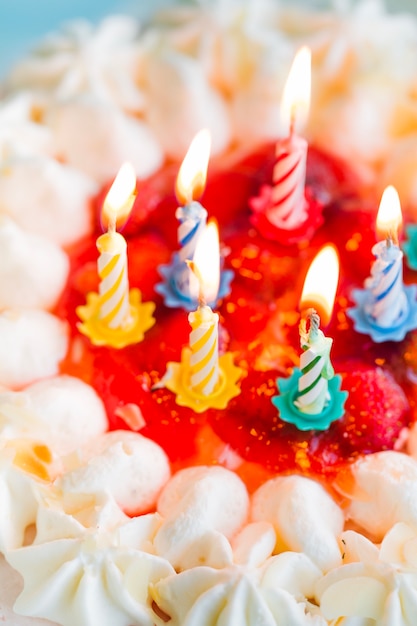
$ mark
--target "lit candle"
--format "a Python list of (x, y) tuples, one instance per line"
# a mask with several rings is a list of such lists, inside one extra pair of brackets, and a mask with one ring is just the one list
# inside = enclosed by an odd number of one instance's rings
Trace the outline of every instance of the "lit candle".
[(307, 141), (296, 133), (296, 129), (304, 124), (308, 116), (311, 86), (311, 52), (307, 47), (303, 47), (298, 52), (294, 59), (284, 90), (281, 106), (281, 115), (284, 125), (288, 127), (289, 133), (287, 138), (277, 143), (276, 150), (276, 160), (273, 172), (272, 200), (271, 205), (267, 212), (268, 219), (275, 225), (281, 228), (291, 230), (301, 225), (307, 218), (307, 203), (305, 197), (306, 168), (308, 145)]
[(300, 325), (300, 339), (301, 347), (304, 351), (301, 355), (300, 360), (301, 376), (298, 382), (298, 393), (295, 403), (300, 412), (316, 414), (321, 413), (325, 405), (329, 401), (328, 382), (334, 375), (334, 370), (330, 361), (330, 352), (333, 340), (325, 336), (320, 329), (320, 318), (315, 310), (311, 308), (306, 317), (302, 318)]
[(331, 245), (325, 245), (319, 252), (313, 260), (306, 275), (300, 300), (300, 308), (302, 312), (310, 308), (318, 310), (322, 321), (326, 326), (330, 321), (333, 310), (339, 276), (339, 261), (336, 249)]
[(100, 282), (99, 286), (100, 302), (99, 317), (104, 324), (111, 328), (119, 328), (129, 322), (130, 309), (129, 302), (129, 286), (127, 266), (127, 243), (123, 236), (115, 231), (117, 220), (121, 213), (125, 214), (130, 212), (135, 198), (136, 182), (135, 172), (131, 164), (125, 163), (120, 169), (105, 199), (103, 206), (104, 221), (108, 222), (108, 231), (99, 237), (96, 243), (100, 255), (97, 263)]
[(219, 315), (213, 312), (206, 302), (215, 301), (218, 293), (221, 273), (220, 269), (219, 238), (216, 223), (210, 222), (204, 230), (197, 244), (193, 260), (188, 263), (190, 271), (194, 274), (199, 285), (198, 304), (197, 310), (190, 313), (188, 317), (191, 327), (188, 346), (182, 350), (181, 362), (168, 362), (165, 376), (155, 388), (166, 387), (176, 394), (176, 403), (181, 406), (186, 406), (200, 413), (210, 408), (225, 409), (230, 399), (241, 393), (237, 383), (243, 371), (234, 365), (232, 353), (228, 352), (219, 356), (218, 349), (218, 331)]
[(110, 346), (120, 348), (142, 341), (144, 334), (155, 322), (153, 315), (155, 305), (151, 302), (142, 303), (140, 289), (129, 289), (127, 249), (127, 243), (123, 236), (116, 231), (117, 224), (124, 223), (132, 208), (136, 194), (136, 175), (132, 165), (125, 163), (120, 169), (103, 203), (102, 220), (107, 226), (107, 232), (98, 237), (96, 244), (99, 254), (97, 265), (99, 280), (98, 293), (91, 292), (87, 294), (87, 304), (77, 307), (76, 311), (81, 321), (78, 325), (79, 331), (88, 336), (93, 344)]
[[(177, 235), (179, 250), (173, 254), (169, 264), (159, 266), (158, 270), (164, 281), (155, 285), (155, 290), (163, 296), (165, 305), (169, 307), (180, 307), (190, 311), (194, 310), (198, 301), (199, 285), (196, 275), (190, 269), (189, 262), (193, 260), (197, 245), (206, 228), (207, 212), (198, 200), (205, 189), (208, 164), (210, 153), (211, 139), (209, 131), (203, 129), (194, 138), (180, 167), (176, 183), (176, 197), (181, 206), (177, 208), (176, 216), (179, 221)], [(218, 299), (230, 293), (230, 284), (234, 273), (230, 270), (221, 270), (220, 275), (220, 282), (216, 293), (211, 295), (206, 301), (211, 305), (215, 305)]]
[(341, 377), (334, 375), (334, 370), (330, 360), (330, 353), (333, 341), (320, 330), (320, 317), (317, 310), (321, 312), (327, 323), (330, 319), (336, 294), (339, 272), (339, 262), (337, 252), (333, 246), (327, 245), (320, 251), (311, 264), (306, 277), (300, 303), (302, 314), (300, 324), (300, 344), (303, 351), (300, 358), (300, 371), (297, 367), (289, 379), (277, 379), (277, 385), (281, 395), (272, 397), (272, 402), (278, 409), (282, 420), (294, 424), (301, 430), (324, 430), (334, 421), (343, 416), (343, 407), (348, 393), (340, 391)]
[(195, 252), (197, 242), (206, 225), (207, 213), (206, 209), (197, 201), (203, 193), (205, 187), (211, 143), (211, 137), (208, 130), (201, 130), (194, 138), (190, 145), (186, 155), (179, 170), (176, 183), (176, 194), (178, 202), (182, 204), (176, 211), (176, 216), (180, 223), (178, 228), (179, 258), (183, 261), (192, 260)]
[(376, 258), (371, 268), (370, 276), (365, 280), (364, 289), (354, 289), (352, 296), (356, 304), (354, 308), (349, 309), (347, 313), (353, 320), (355, 329), (359, 332), (369, 334), (375, 342), (382, 342), (390, 340), (401, 341), (408, 331), (417, 327), (417, 316), (416, 289), (415, 285), (404, 285), (403, 278), (403, 253), (398, 244), (398, 230), (402, 222), (401, 206), (398, 194), (394, 187), (388, 186), (382, 196), (377, 217), (377, 231), (385, 238), (373, 246), (372, 252)]
[(281, 105), (281, 121), (287, 135), (275, 144), (275, 160), (271, 183), (262, 185), (257, 196), (250, 198), (249, 202), (252, 212), (251, 221), (263, 236), (287, 245), (310, 239), (322, 222), (322, 204), (314, 198), (310, 188), (306, 186), (306, 173), (308, 146), (306, 139), (299, 135), (308, 118), (311, 87), (311, 50), (304, 46), (296, 54), (285, 85)]
[(398, 245), (398, 229), (402, 222), (402, 216), (399, 196), (395, 188), (389, 185), (384, 191), (377, 216), (377, 231), (384, 236), (385, 240), (379, 242), (373, 246), (372, 251), (376, 259), (371, 268), (371, 276), (366, 279), (364, 286), (369, 292), (369, 299), (365, 307), (366, 314), (372, 319), (373, 323), (382, 328), (387, 328), (401, 324), (402, 320), (406, 318), (408, 313), (408, 301), (404, 290), (403, 277), (403, 254)]
[(190, 334), (190, 386), (193, 391), (205, 395), (213, 393), (219, 381), (218, 348), (218, 326), (219, 316), (213, 312), (206, 302), (215, 299), (218, 291), (220, 276), (219, 251), (219, 244), (217, 226), (210, 222), (198, 242), (193, 261), (191, 267), (198, 280), (200, 289), (199, 298), (199, 305), (197, 311), (190, 313), (188, 317), (192, 330)]
[[(298, 381), (298, 392), (295, 404), (302, 413), (320, 414), (330, 399), (328, 388), (328, 381), (334, 377), (334, 370), (330, 361), (330, 352), (333, 340), (325, 336), (320, 329), (320, 317), (314, 308), (310, 308), (302, 317), (300, 325), (300, 342), (303, 352), (300, 358), (301, 375)], [(338, 258), (335, 249), (331, 246), (326, 246), (319, 253), (311, 265), (307, 274), (301, 298), (300, 308), (304, 309), (306, 304), (316, 300), (318, 306), (322, 307), (330, 318), (333, 306), (338, 280)]]

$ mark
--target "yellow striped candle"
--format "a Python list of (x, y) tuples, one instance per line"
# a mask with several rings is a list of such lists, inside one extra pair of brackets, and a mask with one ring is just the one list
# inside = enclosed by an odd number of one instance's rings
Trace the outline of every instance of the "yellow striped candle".
[(192, 329), (190, 336), (190, 384), (193, 391), (207, 396), (214, 392), (219, 381), (218, 330), (219, 315), (213, 312), (205, 303), (216, 299), (219, 286), (220, 274), (220, 256), (218, 230), (215, 222), (210, 222), (203, 232), (198, 242), (191, 266), (199, 282), (200, 290), (200, 304), (196, 312), (190, 313), (188, 319)]
[(111, 328), (118, 328), (124, 325), (128, 321), (130, 308), (129, 303), (129, 286), (127, 266), (127, 243), (123, 236), (116, 232), (109, 231), (99, 237), (96, 243), (100, 255), (97, 264), (100, 281), (99, 288), (100, 301), (99, 318), (103, 324)]
[(209, 306), (204, 305), (199, 307), (197, 311), (190, 313), (188, 319), (190, 323), (192, 330), (190, 334), (190, 347), (191, 351), (190, 360), (190, 384), (193, 391), (205, 395), (209, 395), (215, 391), (219, 378), (218, 351), (218, 324), (219, 316), (213, 312)]
[(129, 287), (127, 263), (127, 243), (123, 236), (116, 232), (116, 224), (121, 215), (127, 216), (133, 204), (136, 186), (136, 174), (131, 164), (125, 163), (120, 169), (118, 174), (106, 197), (103, 207), (103, 218), (108, 224), (108, 232), (100, 236), (96, 243), (99, 254), (97, 265), (100, 280), (99, 289), (100, 303), (98, 316), (102, 323), (112, 329), (121, 328), (129, 322), (130, 311), (129, 298)]

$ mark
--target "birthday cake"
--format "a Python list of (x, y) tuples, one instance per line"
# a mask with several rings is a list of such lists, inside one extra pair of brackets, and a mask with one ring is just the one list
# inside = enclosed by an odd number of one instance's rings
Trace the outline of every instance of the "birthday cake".
[[(0, 235), (3, 257), (0, 274), (0, 620), (13, 626), (194, 626), (411, 625), (417, 613), (417, 428), (416, 208), (417, 204), (417, 17), (390, 13), (371, 0), (324, 12), (283, 6), (271, 0), (219, 0), (167, 10), (143, 25), (128, 17), (109, 17), (95, 28), (77, 21), (49, 37), (5, 78), (0, 105)], [(302, 127), (298, 127), (301, 102), (294, 100), (287, 120), (281, 104), (292, 62), (302, 45), (311, 51), (311, 102)], [(198, 169), (191, 147), (197, 135), (208, 148)], [(314, 288), (305, 289), (322, 251), (331, 252), (319, 266)], [(332, 282), (334, 305), (322, 294)], [(184, 175), (187, 150), (192, 172)]]

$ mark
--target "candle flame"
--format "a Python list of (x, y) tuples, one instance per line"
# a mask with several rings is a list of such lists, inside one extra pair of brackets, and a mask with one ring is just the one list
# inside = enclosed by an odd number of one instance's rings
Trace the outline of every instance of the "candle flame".
[(193, 270), (199, 281), (200, 295), (200, 300), (207, 302), (214, 302), (217, 298), (220, 281), (220, 252), (219, 237), (217, 225), (214, 221), (210, 221), (207, 225), (197, 243), (192, 265)]
[(392, 186), (388, 186), (384, 191), (381, 200), (377, 216), (376, 224), (379, 235), (393, 241), (394, 243), (398, 243), (398, 230), (402, 222), (402, 216), (400, 199), (397, 190)]
[(333, 309), (339, 274), (339, 261), (337, 252), (334, 246), (329, 244), (323, 247), (316, 256), (311, 264), (306, 276), (300, 302), (300, 309), (304, 310), (311, 307), (318, 311), (324, 325), (327, 325), (330, 321)]
[(211, 142), (211, 137), (210, 133), (206, 128), (197, 133), (190, 145), (179, 170), (176, 183), (176, 195), (179, 203), (184, 205), (189, 203), (193, 200), (198, 200), (202, 194), (205, 188), (208, 164), (210, 154)]
[(126, 162), (121, 167), (108, 192), (103, 204), (102, 213), (102, 221), (105, 227), (113, 230), (124, 225), (129, 216), (135, 200), (136, 194), (136, 176), (134, 168), (130, 163)]
[(284, 87), (281, 105), (281, 118), (286, 128), (290, 128), (290, 134), (297, 126), (297, 130), (304, 126), (307, 121), (310, 107), (311, 83), (311, 50), (304, 45), (297, 53), (294, 59), (286, 82)]

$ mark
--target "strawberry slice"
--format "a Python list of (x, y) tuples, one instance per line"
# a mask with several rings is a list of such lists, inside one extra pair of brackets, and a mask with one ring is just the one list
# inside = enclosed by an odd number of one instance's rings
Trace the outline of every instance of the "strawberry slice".
[(342, 389), (347, 390), (349, 395), (345, 405), (345, 412), (342, 418), (331, 425), (328, 431), (318, 434), (309, 450), (312, 470), (318, 473), (326, 472), (332, 465), (336, 467), (341, 460), (352, 461), (362, 454), (368, 454), (384, 450), (394, 449), (403, 429), (409, 426), (412, 418), (409, 402), (402, 388), (396, 381), (391, 373), (382, 368), (356, 361), (350, 361), (345, 367), (338, 370), (342, 377)]

